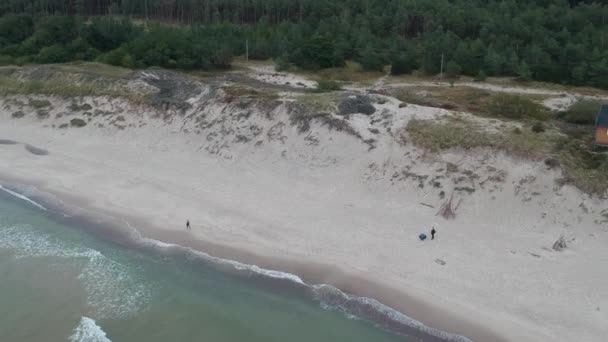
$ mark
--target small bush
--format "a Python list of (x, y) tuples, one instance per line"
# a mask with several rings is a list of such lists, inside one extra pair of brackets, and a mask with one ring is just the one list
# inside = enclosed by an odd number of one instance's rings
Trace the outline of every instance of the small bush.
[(42, 100), (30, 99), (29, 101), (29, 105), (34, 108), (38, 109), (40, 108), (44, 108), (49, 106), (52, 104), (47, 100)]
[(49, 114), (49, 112), (45, 110), (38, 110), (36, 113), (38, 118), (41, 119), (43, 119), (48, 118)]
[(275, 70), (278, 71), (285, 71), (289, 69), (289, 64), (288, 57), (285, 53), (274, 60), (275, 64)]
[(336, 82), (332, 80), (330, 80), (324, 79), (317, 82), (317, 87), (312, 91), (315, 92), (328, 92), (341, 90), (341, 89), (340, 85)]
[(383, 71), (384, 64), (379, 53), (374, 49), (368, 46), (361, 54), (359, 61), (363, 70), (366, 71)]
[(391, 62), (391, 75), (397, 76), (398, 75), (409, 74), (417, 67), (416, 63), (415, 54), (413, 53), (404, 53), (394, 57)]
[(538, 122), (531, 127), (531, 130), (535, 133), (540, 133), (545, 132), (545, 129), (542, 123)]
[(25, 114), (21, 111), (18, 111), (11, 114), (12, 118), (20, 118), (24, 117)]
[(41, 63), (59, 63), (68, 61), (69, 55), (66, 49), (60, 45), (56, 44), (51, 46), (42, 48), (36, 57), (36, 62)]
[(69, 107), (70, 110), (75, 111), (87, 111), (92, 109), (92, 107), (91, 105), (86, 103), (81, 105), (76, 104), (78, 103), (72, 102), (70, 106)]
[(599, 100), (580, 100), (573, 105), (566, 111), (562, 113), (557, 117), (567, 122), (575, 124), (588, 125), (594, 125), (595, 123), (596, 116), (600, 108), (603, 103)]
[(76, 118), (75, 118), (70, 120), (70, 125), (74, 127), (82, 127), (86, 126), (86, 121), (82, 120), (84, 119)]
[(480, 70), (478, 74), (475, 76), (474, 81), (477, 82), (482, 82), (486, 80), (487, 76), (483, 70)]
[(515, 119), (531, 118), (541, 120), (546, 120), (549, 116), (549, 112), (540, 104), (519, 95), (504, 94), (500, 94), (495, 96), (486, 106), (486, 112), (494, 116), (501, 116), (506, 118)]

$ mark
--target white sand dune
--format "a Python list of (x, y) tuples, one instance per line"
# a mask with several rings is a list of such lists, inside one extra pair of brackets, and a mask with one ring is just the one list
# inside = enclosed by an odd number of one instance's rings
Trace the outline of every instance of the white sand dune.
[[(399, 133), (411, 117), (432, 118), (446, 111), (412, 105), (400, 109), (396, 100), (388, 98), (371, 117), (356, 114), (345, 120), (360, 137), (332, 130), (314, 121), (306, 133), (291, 124), (286, 103), (266, 112), (258, 108), (241, 108), (235, 103), (212, 102), (196, 103), (185, 113), (164, 121), (162, 113), (151, 107), (131, 105), (122, 100), (103, 97), (83, 99), (97, 109), (123, 115), (126, 120), (110, 124), (111, 116), (96, 116), (83, 128), (57, 128), (71, 117), (54, 118), (56, 113), (65, 112), (70, 101), (52, 97), (51, 119), (41, 120), (31, 113), (20, 119), (11, 118), (16, 99), (26, 100), (20, 96), (0, 99), (0, 139), (11, 139), (47, 150), (49, 155), (33, 155), (20, 144), (0, 146), (0, 177), (32, 184), (82, 206), (149, 223), (135, 226), (146, 237), (161, 231), (165, 242), (178, 242), (171, 233), (184, 231), (187, 218), (193, 225), (190, 238), (249, 252), (265, 258), (330, 266), (390, 288), (420, 304), (416, 309), (371, 287), (364, 294), (380, 299), (429, 325), (481, 341), (604, 341), (608, 333), (608, 220), (605, 216), (608, 203), (571, 187), (555, 185), (560, 171), (547, 169), (543, 163), (515, 159), (491, 150), (453, 151), (440, 155), (428, 154), (399, 139)], [(447, 220), (435, 215), (443, 202), (441, 191), (448, 197), (458, 186), (454, 201), (460, 201), (456, 219)], [(562, 252), (551, 250), (552, 243), (563, 234), (570, 245)], [(438, 231), (436, 240), (418, 241), (419, 232), (429, 232), (433, 225)], [(340, 284), (340, 274), (323, 274), (322, 281)], [(448, 170), (447, 162), (456, 164), (459, 170)], [(373, 148), (363, 140), (373, 139)]]

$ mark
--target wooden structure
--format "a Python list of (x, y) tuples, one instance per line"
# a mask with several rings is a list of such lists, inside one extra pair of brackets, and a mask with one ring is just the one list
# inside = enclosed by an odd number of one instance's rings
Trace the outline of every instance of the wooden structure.
[(602, 106), (597, 116), (596, 121), (596, 132), (595, 145), (597, 146), (608, 147), (608, 104)]

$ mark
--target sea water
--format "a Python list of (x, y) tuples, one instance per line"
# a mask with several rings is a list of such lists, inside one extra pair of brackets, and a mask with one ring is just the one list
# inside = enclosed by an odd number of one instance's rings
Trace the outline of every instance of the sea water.
[(152, 250), (125, 247), (87, 233), (76, 225), (57, 218), (40, 204), (0, 191), (0, 342), (66, 341), (102, 342), (196, 341), (220, 342), (253, 341), (377, 341), (411, 341), (415, 339), (389, 332), (377, 323), (349, 314), (340, 304), (349, 298), (334, 295), (329, 302), (323, 300), (306, 286), (298, 284), (297, 279), (283, 279), (277, 274), (260, 275), (254, 272), (235, 274), (201, 262), (196, 257), (173, 253), (156, 253)]

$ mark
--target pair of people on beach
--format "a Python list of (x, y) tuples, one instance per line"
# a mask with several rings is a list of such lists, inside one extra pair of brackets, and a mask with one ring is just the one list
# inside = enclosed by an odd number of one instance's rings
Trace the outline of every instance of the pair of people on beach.
[[(419, 236), (419, 239), (422, 241), (424, 241), (427, 237), (425, 233), (421, 233)], [(434, 240), (434, 237), (436, 233), (436, 231), (434, 227), (432, 227), (431, 234), (431, 239)]]

